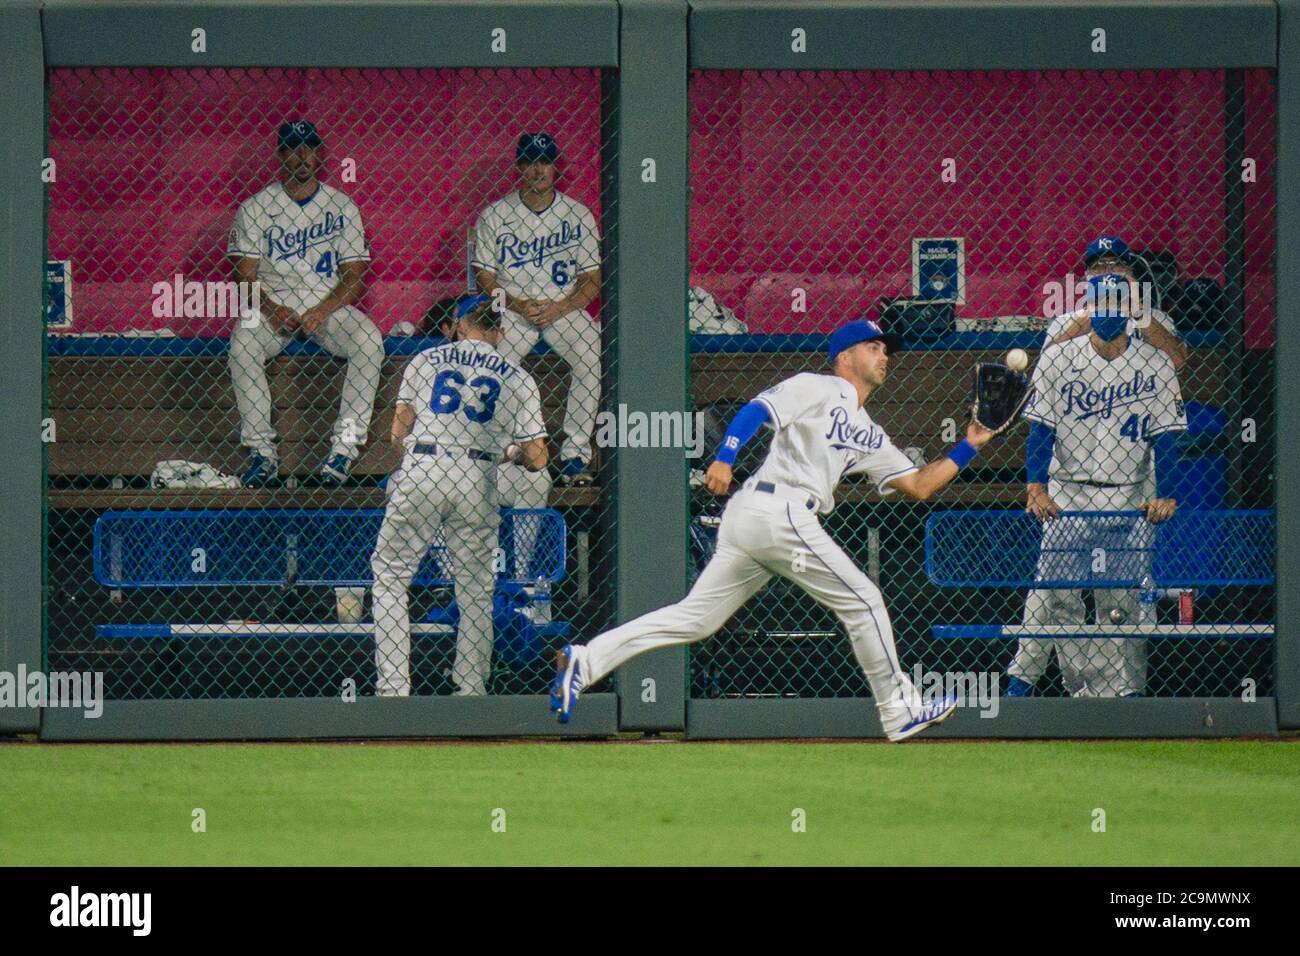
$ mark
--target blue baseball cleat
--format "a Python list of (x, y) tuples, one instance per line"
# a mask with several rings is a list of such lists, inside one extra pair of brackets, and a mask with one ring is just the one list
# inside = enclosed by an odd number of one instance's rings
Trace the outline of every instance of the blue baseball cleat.
[(319, 473), (322, 483), (328, 485), (341, 486), (348, 478), (352, 462), (347, 456), (341, 453), (331, 455), (321, 466)]
[(571, 644), (567, 644), (557, 654), (557, 670), (551, 691), (550, 706), (559, 723), (564, 724), (568, 723), (583, 685), (582, 667), (577, 648)]
[(1011, 697), (1028, 697), (1032, 696), (1034, 686), (1017, 676), (1009, 675), (1007, 681), (1006, 688), (1004, 696)]
[(902, 742), (919, 733), (932, 725), (940, 723), (954, 712), (958, 703), (956, 694), (948, 694), (925, 705), (918, 715), (894, 733), (886, 733), (890, 742)]
[(247, 488), (264, 487), (278, 480), (278, 463), (276, 459), (264, 455), (256, 451), (252, 451), (249, 456), (245, 471), (242, 477), (242, 485)]

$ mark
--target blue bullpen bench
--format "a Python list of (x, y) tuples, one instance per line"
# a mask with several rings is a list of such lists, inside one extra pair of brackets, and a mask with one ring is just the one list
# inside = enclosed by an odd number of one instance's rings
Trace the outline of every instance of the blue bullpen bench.
[[(945, 588), (979, 588), (1138, 589), (1149, 574), (1157, 589), (1232, 586), (1269, 586), (1274, 583), (1275, 517), (1270, 510), (1182, 510), (1167, 522), (1152, 526), (1136, 511), (1062, 512), (1058, 519), (1074, 522), (1061, 527), (1078, 529), (1076, 536), (1058, 534), (1049, 549), (1043, 550), (1043, 524), (1023, 511), (975, 510), (938, 512), (927, 518), (925, 536), (926, 572), (932, 583)], [(992, 639), (1022, 637), (1082, 637), (1111, 636), (1156, 637), (1270, 638), (1274, 629), (1268, 624), (1161, 626), (1149, 623), (1118, 626), (1027, 627), (1016, 625), (980, 624), (934, 625), (933, 634), (936, 639)]]
[[(383, 518), (383, 509), (270, 509), (229, 511), (205, 510), (109, 511), (99, 517), (93, 531), (93, 575), (98, 584), (115, 589), (222, 587), (371, 586), (370, 558)], [(565, 578), (566, 528), (562, 514), (549, 509), (502, 509), (497, 562), (498, 604), (520, 607), (522, 589), (543, 579), (553, 586)], [(101, 638), (236, 637), (278, 638), (312, 636), (371, 638), (373, 624), (174, 623), (138, 625), (96, 625)], [(451, 557), (441, 535), (433, 543), (412, 580), (413, 586), (450, 587), (453, 583)], [(430, 623), (412, 625), (413, 635), (454, 633), (453, 619), (435, 610)], [(563, 638), (571, 632), (569, 622), (556, 621), (534, 627), (536, 638)], [(533, 541), (531, 557), (524, 553), (529, 539)]]

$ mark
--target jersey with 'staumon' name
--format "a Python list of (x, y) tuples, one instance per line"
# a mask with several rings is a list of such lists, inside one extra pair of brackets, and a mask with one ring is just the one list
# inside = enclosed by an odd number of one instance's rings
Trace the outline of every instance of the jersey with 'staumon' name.
[(1054, 429), (1055, 436), (1050, 475), (1057, 480), (1090, 481), (1112, 484), (1138, 484), (1150, 473), (1151, 439), (1165, 432), (1187, 430), (1186, 413), (1173, 363), (1164, 352), (1145, 342), (1132, 338), (1124, 352), (1109, 361), (1098, 354), (1089, 337), (1082, 336), (1043, 350), (1032, 378), (1034, 393), (1026, 408), (1025, 417)]
[(318, 304), (337, 286), (339, 264), (351, 261), (369, 261), (370, 255), (359, 210), (348, 196), (322, 183), (308, 200), (298, 201), (291, 198), (277, 182), (241, 203), (229, 236), (228, 256), (259, 259), (258, 279), (268, 296), (275, 302), (301, 312)]
[(557, 191), (548, 207), (539, 213), (530, 209), (516, 192), (492, 204), (480, 214), (476, 226), (473, 265), (494, 275), (496, 283), (514, 298), (558, 300), (570, 294), (577, 275), (600, 268), (599, 239), (593, 214), (586, 206)]
[(800, 373), (759, 394), (756, 398), (767, 410), (775, 433), (768, 454), (754, 476), (759, 480), (806, 491), (814, 498), (819, 512), (827, 515), (834, 506), (834, 490), (844, 476), (865, 472), (883, 493), (891, 492), (886, 483), (919, 469), (911, 460), (892, 444), (887, 434), (871, 418), (860, 404), (853, 384), (835, 375)]
[(483, 451), (498, 455), (511, 443), (546, 437), (537, 383), (529, 373), (507, 361), (488, 342), (473, 339), (449, 343), (421, 351), (406, 365), (397, 400), (415, 410), (416, 416), (408, 448), (412, 442), (435, 443), (441, 447)]

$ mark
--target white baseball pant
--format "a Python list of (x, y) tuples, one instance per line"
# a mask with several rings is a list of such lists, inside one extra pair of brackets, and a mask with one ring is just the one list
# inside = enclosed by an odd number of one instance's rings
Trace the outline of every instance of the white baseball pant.
[[(355, 461), (367, 437), (384, 357), (382, 335), (369, 317), (353, 306), (343, 306), (333, 312), (313, 339), (331, 354), (348, 359), (337, 418), (334, 423), (331, 454), (341, 453)], [(263, 320), (250, 325), (238, 321), (231, 336), (229, 362), (241, 423), (241, 444), (271, 458), (277, 458), (276, 433), (271, 422), (272, 403), (266, 370), (267, 361), (282, 352), (292, 339), (292, 334), (278, 334)]]
[(921, 710), (923, 699), (899, 664), (889, 617), (880, 590), (834, 542), (807, 504), (807, 493), (778, 487), (776, 495), (753, 490), (752, 480), (729, 501), (722, 518), (714, 555), (684, 600), (640, 617), (594, 638), (586, 647), (584, 684), (588, 687), (639, 653), (702, 640), (716, 633), (735, 612), (776, 574), (793, 582), (837, 616), (848, 633), (854, 654), (869, 682), (885, 732), (896, 732)]
[(543, 337), (568, 365), (571, 371), (563, 429), (565, 436), (561, 451), (561, 460), (577, 458), (585, 463), (590, 462), (592, 455), (592, 434), (599, 405), (601, 385), (601, 331), (586, 310), (575, 310), (557, 319), (545, 329), (540, 329), (515, 313), (506, 311), (503, 324), (503, 338), (496, 350), (510, 362), (517, 365)]
[[(535, 473), (517, 464), (504, 463), (498, 466), (497, 475), (498, 496), (501, 507), (516, 509), (543, 509), (548, 507), (552, 480), (546, 468)], [(537, 517), (519, 516), (510, 524), (516, 566), (512, 571), (511, 577), (527, 578), (536, 547), (541, 525)]]
[(498, 543), (499, 517), (494, 463), (455, 454), (420, 455), (408, 451), (401, 468), (390, 478), (386, 512), (371, 559), (378, 694), (407, 697), (410, 692), (410, 644), (409, 583), (441, 529), (449, 552), (460, 615), (452, 677), (461, 695), (480, 696), (486, 694), (493, 646), (492, 602), (495, 583), (493, 560)]
[[(1057, 639), (1022, 638), (1007, 673), (1033, 684), (1043, 677), (1055, 646), (1065, 690), (1074, 697), (1111, 697), (1143, 692), (1147, 676), (1145, 640), (1128, 638)], [(1109, 554), (1116, 576), (1128, 576), (1134, 571), (1133, 550), (1150, 548), (1154, 527), (1141, 518), (1099, 525), (1097, 519), (1057, 518), (1045, 524), (1038, 573), (1040, 578), (1086, 578), (1097, 548)], [(1134, 511), (1145, 497), (1143, 484), (1113, 488), (1052, 480), (1047, 491), (1062, 511)], [(1034, 589), (1027, 594), (1023, 622), (1027, 626), (1084, 624), (1087, 616), (1082, 589)], [(1132, 589), (1094, 589), (1095, 624), (1112, 627), (1111, 610), (1120, 609), (1124, 623), (1155, 623)], [(1053, 549), (1063, 548), (1078, 554), (1063, 555)], [(1149, 568), (1149, 560), (1141, 559), (1139, 568)]]

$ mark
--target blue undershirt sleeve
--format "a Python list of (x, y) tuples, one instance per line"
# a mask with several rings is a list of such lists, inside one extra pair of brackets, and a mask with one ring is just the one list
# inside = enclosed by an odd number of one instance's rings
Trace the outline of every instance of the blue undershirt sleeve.
[(1039, 422), (1031, 422), (1027, 443), (1026, 458), (1026, 482), (1031, 483), (1046, 483), (1054, 447), (1054, 430)]
[(756, 401), (751, 401), (738, 411), (729, 425), (716, 457), (717, 460), (729, 465), (733, 464), (740, 450), (757, 432), (762, 425), (770, 419), (770, 413), (765, 405)]
[(1177, 442), (1178, 432), (1170, 431), (1156, 435), (1153, 440), (1157, 487), (1157, 495), (1162, 498), (1173, 498), (1172, 487), (1176, 463), (1179, 457)]

